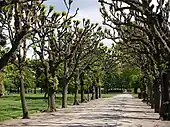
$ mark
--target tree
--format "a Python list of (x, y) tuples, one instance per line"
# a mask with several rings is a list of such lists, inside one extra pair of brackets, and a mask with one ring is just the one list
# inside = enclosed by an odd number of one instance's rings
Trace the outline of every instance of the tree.
[[(2, 1), (3, 3), (5, 2), (6, 4), (2, 5), (4, 6), (0, 8), (0, 13), (1, 21), (0, 19), (1, 25), (0, 34), (1, 46), (4, 48), (1, 48), (1, 51), (5, 51), (5, 53), (1, 55), (0, 62), (0, 70), (7, 64), (10, 58), (15, 52), (18, 48), (18, 47), (23, 41), (24, 40), (38, 29), (34, 27), (34, 23), (40, 20), (37, 18), (39, 13), (41, 4), (44, 2), (42, 1), (36, 0), (38, 1), (34, 1), (28, 2), (30, 1), (24, 2), (20, 2), (16, 3), (10, 2), (12, 3), (6, 3), (6, 1)], [(9, 42), (7, 47), (7, 42)]]
[[(136, 0), (136, 1), (131, 0), (127, 1), (121, 0), (113, 0), (112, 2), (108, 2), (104, 0), (99, 0), (102, 6), (101, 10), (104, 20), (104, 24), (110, 27), (114, 31), (112, 36), (108, 30), (108, 37), (118, 43), (123, 43), (126, 47), (132, 49), (127, 51), (131, 53), (138, 56), (138, 59), (143, 58), (141, 59), (145, 61), (149, 61), (149, 64), (144, 63), (144, 65), (140, 64), (142, 71), (145, 76), (143, 77), (147, 77), (151, 74), (153, 75), (148, 77), (158, 77), (158, 82), (157, 84), (161, 86), (161, 99), (160, 116), (166, 119), (166, 112), (163, 116), (164, 109), (162, 108), (165, 102), (170, 100), (164, 98), (169, 98), (167, 87), (167, 83), (163, 83), (163, 77), (161, 76), (163, 72), (162, 66), (168, 66), (169, 60), (167, 56), (169, 53), (169, 22), (168, 20), (169, 16), (168, 11), (169, 5), (169, 1), (163, 1), (161, 0), (157, 1), (157, 5), (152, 5), (151, 2), (153, 1), (148, 1), (144, 0), (140, 1)], [(153, 78), (151, 78), (146, 80), (150, 81), (149, 80)], [(152, 88), (149, 85), (148, 88)], [(127, 5), (126, 7), (123, 5)], [(159, 93), (156, 94), (159, 95)], [(157, 88), (159, 87), (154, 87)], [(155, 99), (158, 100), (160, 99)]]
[[(74, 34), (74, 32), (72, 32), (70, 27), (72, 18), (77, 14), (78, 8), (73, 16), (69, 16), (69, 14), (71, 7), (72, 1), (70, 0), (67, 4), (66, 0), (64, 0), (65, 5), (67, 8), (67, 12), (62, 12), (61, 14), (57, 12), (54, 11), (54, 7), (51, 6), (48, 13), (45, 13), (46, 10), (44, 6), (43, 8), (43, 12), (41, 14), (41, 18), (42, 16), (41, 22), (40, 22), (35, 25), (39, 26), (44, 25), (50, 26), (50, 28), (42, 29), (39, 31), (37, 35), (35, 34), (32, 38), (32, 42), (33, 40), (34, 44), (33, 48), (35, 52), (39, 57), (42, 63), (44, 69), (44, 73), (46, 78), (46, 84), (48, 91), (48, 111), (55, 111), (56, 109), (55, 102), (55, 98), (56, 86), (55, 81), (57, 80), (56, 71), (57, 73), (57, 68), (65, 59), (69, 58), (71, 54), (70, 54), (65, 57), (63, 56), (67, 55), (63, 51), (65, 48), (62, 42), (65, 36), (69, 36), (71, 34), (75, 35)], [(49, 80), (53, 81), (50, 84)], [(71, 31), (66, 31), (69, 29)], [(75, 50), (73, 47), (73, 51)], [(67, 52), (70, 53), (72, 52)]]
[(0, 98), (4, 93), (4, 81), (3, 76), (0, 72)]
[[(63, 44), (64, 48), (63, 53), (66, 55), (63, 55), (64, 60), (60, 67), (63, 67), (62, 71), (63, 70), (62, 74), (58, 75), (59, 81), (60, 79), (60, 84), (65, 84), (63, 85), (63, 103), (62, 107), (66, 107), (67, 99), (67, 93), (68, 83), (71, 78), (75, 75), (75, 71), (79, 73), (78, 75), (82, 75), (79, 77), (83, 76), (82, 74), (84, 69), (85, 68), (92, 57), (90, 55), (94, 53), (101, 39), (103, 39), (103, 33), (101, 27), (98, 27), (98, 24), (89, 23), (91, 22), (88, 20), (83, 19), (83, 28), (79, 27), (79, 21), (73, 21), (73, 29), (69, 29), (68, 34), (68, 35), (64, 37), (61, 43)], [(82, 70), (82, 72), (79, 72), (79, 70)], [(73, 31), (72, 35), (71, 32), (71, 31)]]

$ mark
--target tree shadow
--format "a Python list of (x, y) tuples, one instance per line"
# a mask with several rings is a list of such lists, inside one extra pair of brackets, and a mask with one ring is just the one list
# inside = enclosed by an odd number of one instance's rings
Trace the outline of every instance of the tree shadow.
[(136, 107), (134, 108), (144, 108), (151, 109), (150, 106), (144, 103), (143, 104), (139, 104), (127, 103), (123, 103), (119, 105), (124, 106), (127, 108), (129, 107), (129, 108), (133, 107), (132, 108)]
[(144, 111), (138, 110), (134, 110), (128, 111), (130, 110), (125, 110), (117, 109), (119, 110), (115, 109), (112, 109), (112, 111), (118, 111), (128, 113), (153, 113), (153, 111)]
[(15, 98), (19, 98), (19, 96), (17, 95), (5, 95), (0, 98), (0, 99), (4, 99)]
[(154, 118), (146, 116), (148, 117), (137, 117), (133, 116), (135, 117), (131, 116), (129, 116), (117, 115), (119, 114), (115, 115), (101, 114), (100, 115), (91, 117), (89, 116), (87, 116), (79, 117), (79, 119), (93, 120), (97, 119), (101, 119), (105, 120), (108, 119), (106, 120), (110, 119), (114, 120), (127, 119), (135, 119), (142, 120), (140, 119), (145, 120), (151, 120), (151, 121), (155, 120), (159, 120), (159, 118)]
[(44, 99), (48, 99), (48, 97), (37, 97), (27, 96), (24, 98), (34, 100)]

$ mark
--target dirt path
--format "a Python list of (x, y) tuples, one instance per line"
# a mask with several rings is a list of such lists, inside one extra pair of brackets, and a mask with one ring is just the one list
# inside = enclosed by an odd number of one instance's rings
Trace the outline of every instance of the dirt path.
[(131, 95), (127, 94), (123, 94), (110, 98), (105, 98), (92, 101), (88, 102), (90, 103), (85, 103), (78, 106), (72, 106), (65, 109), (58, 109), (57, 112), (53, 113), (44, 113), (34, 116), (30, 117), (32, 118), (28, 120), (17, 119), (19, 120), (13, 120), (1, 123), (0, 122), (0, 127), (24, 127), (22, 126), (29, 127), (170, 127), (170, 122), (158, 120), (159, 116), (158, 114), (153, 113), (153, 110), (152, 110), (138, 99), (133, 98)]

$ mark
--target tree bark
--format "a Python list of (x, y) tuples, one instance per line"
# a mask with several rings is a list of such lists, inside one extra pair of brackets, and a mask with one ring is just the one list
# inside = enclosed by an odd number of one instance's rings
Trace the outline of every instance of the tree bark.
[(86, 101), (90, 101), (90, 89), (88, 85), (88, 94), (87, 97), (88, 95), (87, 99), (89, 100)]
[(101, 98), (101, 86), (99, 86), (99, 98)]
[(25, 97), (25, 90), (23, 80), (23, 78), (20, 70), (20, 95), (22, 107), (23, 115), (23, 119), (29, 119), (28, 112), (28, 110)]
[(78, 82), (79, 76), (77, 74), (74, 78), (75, 82), (75, 87), (74, 96), (74, 100), (73, 105), (79, 105), (79, 103), (77, 99), (78, 91)]
[(91, 99), (94, 100), (95, 98), (95, 85), (94, 84), (96, 83), (93, 83), (92, 90), (92, 95)]
[(49, 69), (47, 64), (48, 63), (44, 64), (45, 74), (45, 79), (46, 89), (47, 87), (44, 97), (45, 99), (48, 93), (48, 106), (47, 111), (50, 111), (51, 103), (50, 103), (49, 90), (49, 72), (48, 74)]
[(84, 91), (84, 72), (82, 72), (80, 76), (80, 80), (81, 92), (81, 103), (85, 102)]
[(36, 94), (36, 87), (34, 87), (34, 94)]
[(99, 91), (98, 86), (95, 86), (95, 99), (98, 99), (99, 98), (98, 93), (99, 95)]
[(109, 92), (109, 88), (107, 86), (106, 91), (107, 95)]
[(79, 105), (78, 98), (77, 100), (78, 90), (78, 86), (75, 86), (75, 92), (74, 97), (74, 101), (73, 105)]
[(18, 65), (19, 75), (20, 89), (20, 95), (22, 108), (23, 114), (23, 119), (29, 119), (28, 110), (25, 97), (25, 91), (23, 78), (22, 71), (22, 66), (21, 68), (22, 64), (21, 66), (22, 61), (21, 56), (22, 58), (21, 54), (21, 51), (19, 47), (18, 61)]
[(154, 107), (154, 103), (153, 90), (153, 84), (151, 84), (151, 88), (150, 97), (151, 108), (153, 109)]
[(52, 112), (56, 111), (56, 105), (55, 98), (56, 92), (55, 91), (52, 87), (50, 88), (49, 89), (49, 99), (48, 97), (49, 101), (49, 110), (48, 111)]
[(42, 95), (43, 91), (43, 88), (41, 87), (40, 92)]
[(155, 113), (159, 113), (160, 103), (160, 96), (159, 87), (159, 83), (158, 79), (155, 79), (154, 84), (154, 109), (155, 107), (154, 111)]
[(0, 97), (2, 97), (4, 93), (5, 89), (4, 85), (3, 81), (4, 83), (4, 78), (2, 72), (0, 72)]
[[(45, 80), (47, 88), (47, 90), (44, 97), (46, 98), (47, 93), (48, 95), (48, 105), (47, 112), (52, 112), (56, 111), (56, 107), (55, 96), (55, 91), (53, 87), (55, 86), (52, 86), (52, 83), (50, 87), (49, 80), (49, 70), (48, 63), (46, 63), (45, 68)], [(55, 85), (54, 83), (53, 85)]]
[[(168, 110), (165, 110), (165, 103), (168, 102), (169, 102), (169, 96), (168, 87), (169, 83), (168, 85), (169, 78), (168, 80), (169, 77), (167, 72), (165, 73), (163, 73), (162, 76), (162, 80), (161, 93), (162, 97), (161, 95), (161, 101), (160, 112), (159, 113), (161, 118), (165, 119), (163, 120), (167, 119), (168, 116), (165, 114), (168, 114)], [(166, 106), (168, 106), (167, 104)]]
[[(151, 82), (149, 81), (149, 83), (147, 87), (149, 88), (147, 89), (147, 104), (149, 104), (150, 103), (150, 98), (151, 98)], [(150, 80), (150, 79), (149, 79)]]
[(64, 77), (62, 87), (62, 108), (66, 108), (67, 106), (67, 99), (68, 85), (67, 81)]
[(50, 72), (52, 80), (53, 81), (50, 81), (48, 85), (49, 85), (49, 94), (50, 108), (51, 113), (52, 112), (56, 111), (56, 86), (55, 77), (56, 79), (55, 74), (55, 66), (53, 64), (54, 60), (55, 61), (51, 55), (50, 54), (49, 60)]
[[(14, 42), (14, 44), (11, 49), (8, 53), (4, 54), (0, 60), (0, 70), (2, 70), (7, 64), (9, 60), (16, 50), (17, 50), (19, 43)], [(19, 41), (21, 40), (16, 40)]]

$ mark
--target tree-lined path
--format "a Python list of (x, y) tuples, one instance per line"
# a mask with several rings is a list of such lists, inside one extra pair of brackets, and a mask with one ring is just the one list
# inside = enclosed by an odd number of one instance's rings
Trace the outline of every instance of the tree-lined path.
[(159, 118), (159, 114), (153, 113), (153, 110), (148, 106), (140, 100), (133, 97), (129, 94), (120, 94), (122, 95), (117, 95), (111, 98), (103, 98), (89, 102), (90, 103), (84, 103), (78, 106), (71, 106), (67, 108), (63, 109), (57, 109), (57, 111), (52, 113), (45, 113), (37, 115), (32, 116), (31, 119), (21, 119), (9, 121), (2, 122), (0, 123), (0, 127), (19, 127), (23, 126), (28, 127), (61, 127), (59, 126), (66, 127), (91, 127), (95, 126), (100, 127), (168, 127), (170, 126), (170, 122), (166, 121), (162, 121), (158, 120)]

